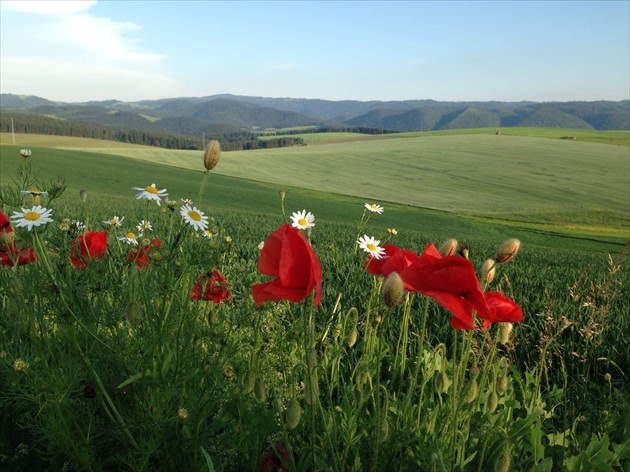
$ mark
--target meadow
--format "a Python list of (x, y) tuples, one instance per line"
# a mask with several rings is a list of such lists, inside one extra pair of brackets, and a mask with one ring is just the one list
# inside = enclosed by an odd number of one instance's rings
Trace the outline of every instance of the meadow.
[[(52, 222), (28, 230), (11, 221), (26, 263), (1, 267), (0, 376), (0, 464), (4, 470), (370, 470), (626, 470), (630, 464), (629, 312), (630, 273), (627, 269), (629, 166), (627, 147), (569, 140), (481, 134), (336, 142), (286, 149), (223, 153), (214, 169), (204, 170), (202, 152), (178, 152), (64, 138), (19, 136), (17, 144), (0, 145), (2, 212), (9, 216), (36, 203), (52, 209)], [(367, 272), (368, 255), (356, 243), (363, 234), (407, 250), (441, 268), (433, 277), (443, 294), (414, 285), (421, 275), (404, 275), (405, 290), (385, 268)], [(454, 329), (452, 318), (474, 287), (444, 295), (463, 278), (486, 293), (505, 295), (487, 331), (480, 325), (486, 315), (472, 318), (475, 329)], [(279, 243), (298, 261), (295, 285), (262, 298), (251, 286), (268, 283), (275, 270), (274, 247)], [(182, 214), (183, 199), (192, 199), (196, 216), (206, 214), (209, 234), (198, 231)], [(304, 209), (315, 214), (315, 226), (305, 231), (290, 228), (292, 213)], [(135, 196), (154, 182), (170, 194), (160, 202)], [(502, 243), (511, 237), (521, 242), (506, 260)], [(383, 214), (368, 210), (365, 203), (383, 206)], [(19, 193), (37, 187), (49, 196)], [(119, 228), (110, 222), (114, 216), (125, 217)], [(135, 227), (142, 221), (151, 221), (152, 230)], [(25, 160), (19, 152), (27, 146), (33, 154)], [(129, 233), (145, 233), (130, 245)], [(497, 274), (488, 278), (488, 258)], [(431, 243), (443, 253), (432, 256)], [(442, 245), (451, 237), (460, 243)]]

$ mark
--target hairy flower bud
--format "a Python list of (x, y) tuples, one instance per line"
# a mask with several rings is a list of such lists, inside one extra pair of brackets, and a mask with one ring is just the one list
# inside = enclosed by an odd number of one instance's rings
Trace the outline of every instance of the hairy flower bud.
[(496, 411), (498, 404), (498, 397), (497, 393), (493, 390), (489, 395), (487, 399), (486, 406), (487, 410), (489, 413), (493, 413)]
[(302, 409), (297, 399), (292, 397), (287, 406), (286, 415), (287, 424), (291, 430), (297, 427), (300, 421), (302, 413)]
[(440, 394), (445, 393), (450, 385), (450, 380), (445, 372), (439, 371), (435, 378), (435, 388), (437, 393)]
[(356, 326), (354, 326), (348, 337), (347, 341), (348, 347), (352, 348), (356, 343), (358, 336), (358, 330)]
[(503, 451), (497, 458), (495, 462), (494, 471), (497, 472), (507, 472), (510, 470), (511, 462), (511, 454), (507, 451)]
[(487, 259), (483, 264), (481, 268), (481, 272), (482, 280), (486, 283), (490, 283), (494, 279), (496, 272), (496, 261), (493, 259)]
[(520, 247), (521, 242), (517, 239), (509, 239), (502, 244), (497, 251), (495, 258), (495, 262), (502, 263), (509, 261), (514, 255), (516, 255)]
[(476, 380), (477, 379), (472, 379), (470, 382), (466, 391), (465, 397), (465, 401), (468, 403), (472, 403), (477, 397), (478, 391), (478, 384)]
[(500, 323), (499, 332), (499, 342), (503, 345), (507, 345), (510, 340), (510, 337), (513, 330), (513, 323), (506, 322), (504, 323)]
[(400, 304), (403, 298), (404, 293), (404, 289), (402, 280), (397, 272), (392, 272), (385, 281), (383, 285), (382, 294), (383, 300), (386, 306), (391, 307), (396, 306)]
[(79, 192), (80, 200), (81, 198), (82, 203), (86, 203), (87, 199), (87, 190), (83, 189), (82, 188)]
[(439, 249), (439, 251), (440, 255), (444, 257), (446, 256), (450, 256), (456, 253), (458, 247), (458, 243), (456, 239), (450, 239), (446, 240)]
[(254, 395), (257, 400), (263, 403), (266, 399), (266, 387), (264, 381), (261, 377), (257, 377), (255, 380), (254, 387)]
[(498, 394), (502, 395), (506, 392), (508, 388), (509, 382), (507, 375), (501, 377), (498, 381), (497, 387), (496, 387)]
[(204, 154), (204, 166), (207, 170), (211, 170), (215, 167), (219, 160), (220, 156), (220, 144), (217, 140), (212, 140), (209, 144)]

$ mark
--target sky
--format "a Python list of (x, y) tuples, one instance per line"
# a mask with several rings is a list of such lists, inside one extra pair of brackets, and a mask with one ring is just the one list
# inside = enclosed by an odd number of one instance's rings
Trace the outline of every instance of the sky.
[(178, 97), (198, 97), (219, 94), (339, 100), (531, 101), (622, 100), (630, 98), (630, 1), (356, 1), (200, 1), (114, 1), (0, 0), (0, 92), (71, 102), (112, 99), (130, 101)]

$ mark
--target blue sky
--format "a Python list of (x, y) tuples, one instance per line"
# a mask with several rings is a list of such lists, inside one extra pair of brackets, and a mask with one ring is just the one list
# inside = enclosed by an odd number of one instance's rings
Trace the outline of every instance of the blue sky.
[(630, 98), (630, 1), (470, 1), (346, 1), (107, 1), (0, 0), (0, 90), (4, 93), (35, 95), (53, 100), (78, 101), (116, 99), (127, 101), (225, 93), (271, 97), (316, 98), (331, 100), (386, 100), (431, 99), (443, 101), (478, 100), (522, 101), (619, 100)]

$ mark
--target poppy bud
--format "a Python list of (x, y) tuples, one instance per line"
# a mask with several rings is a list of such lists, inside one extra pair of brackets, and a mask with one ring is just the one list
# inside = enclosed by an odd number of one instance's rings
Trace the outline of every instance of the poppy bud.
[(509, 451), (503, 451), (497, 458), (495, 462), (494, 471), (497, 472), (507, 472), (510, 470), (511, 462), (511, 457)]
[(506, 345), (510, 341), (510, 337), (513, 329), (513, 323), (509, 323), (505, 322), (507, 323), (502, 323), (500, 324), (499, 333), (499, 342), (504, 345)]
[(478, 390), (478, 384), (476, 380), (477, 379), (472, 379), (469, 384), (465, 395), (465, 400), (467, 403), (471, 403), (477, 398)]
[(511, 259), (518, 251), (520, 247), (520, 241), (517, 239), (509, 239), (502, 244), (497, 251), (495, 258), (495, 261), (499, 263), (503, 263)]
[(264, 381), (261, 377), (257, 377), (255, 380), (254, 387), (254, 395), (258, 401), (263, 402), (266, 400), (266, 387)]
[(487, 259), (483, 264), (481, 270), (482, 280), (486, 283), (490, 283), (494, 279), (496, 272), (496, 261), (493, 259)]
[(450, 385), (450, 381), (446, 373), (441, 371), (440, 371), (435, 378), (435, 388), (437, 393), (440, 394), (445, 393)]
[(456, 251), (458, 246), (458, 243), (456, 239), (450, 239), (446, 240), (441, 246), (439, 250), (440, 255), (444, 257), (453, 255)]
[(396, 306), (400, 304), (403, 298), (404, 293), (404, 289), (402, 280), (397, 272), (392, 272), (385, 281), (383, 285), (382, 294), (383, 300), (386, 306), (391, 307)]
[(497, 386), (497, 392), (502, 395), (507, 391), (509, 382), (507, 376), (502, 376), (499, 380)]
[(287, 406), (286, 415), (287, 424), (291, 430), (297, 427), (301, 419), (302, 409), (297, 399), (292, 397)]
[(283, 203), (284, 202), (286, 193), (285, 190), (280, 190), (279, 192), (281, 203)]
[(250, 393), (253, 392), (255, 383), (256, 377), (252, 371), (248, 371), (245, 376), (244, 381), (244, 389), (246, 393)]
[(611, 375), (610, 373), (606, 373), (604, 376), (604, 379), (605, 381), (610, 383), (612, 379)]
[(350, 348), (352, 348), (356, 343), (358, 336), (358, 330), (356, 326), (354, 326), (348, 337), (347, 343)]
[(87, 197), (87, 191), (83, 189), (79, 191), (79, 195), (82, 202), (82, 203), (86, 203)]
[(486, 406), (487, 410), (489, 413), (493, 413), (496, 411), (498, 404), (498, 397), (497, 393), (493, 390), (489, 395), (487, 399)]
[(211, 170), (215, 167), (219, 160), (220, 156), (220, 144), (217, 140), (212, 140), (209, 144), (204, 154), (204, 166), (207, 170)]
[(380, 424), (379, 431), (380, 435), (379, 438), (380, 442), (382, 442), (386, 441), (389, 437), (390, 432), (390, 428), (389, 423), (386, 417), (384, 417), (381, 422)]

